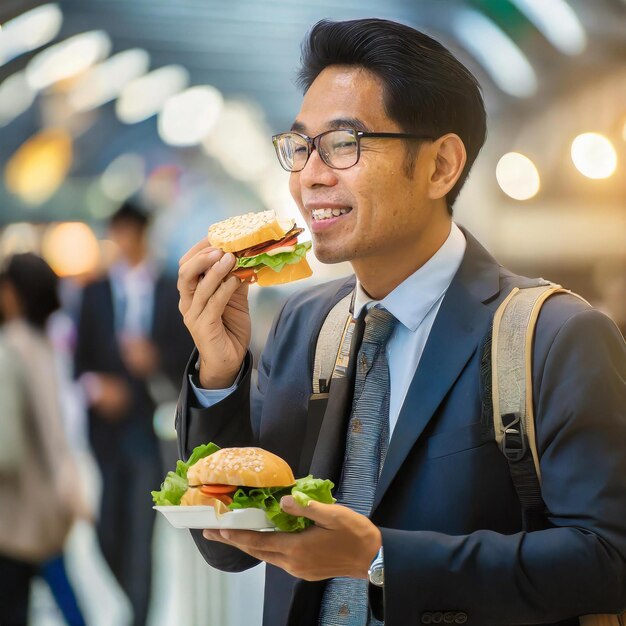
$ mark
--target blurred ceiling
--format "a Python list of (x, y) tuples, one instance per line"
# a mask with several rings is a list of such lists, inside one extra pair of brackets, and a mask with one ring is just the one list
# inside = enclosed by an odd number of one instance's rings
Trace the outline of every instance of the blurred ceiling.
[[(175, 63), (189, 70), (190, 85), (214, 85), (228, 98), (243, 99), (259, 104), (271, 132), (288, 127), (299, 108), (300, 96), (293, 82), (298, 63), (300, 43), (308, 29), (320, 18), (351, 19), (366, 17), (381, 17), (401, 21), (427, 32), (452, 49), (475, 72), (483, 85), (493, 133), (498, 128), (498, 142), (506, 145), (507, 127), (515, 137), (526, 123), (536, 126), (524, 134), (537, 148), (544, 140), (545, 114), (555, 115), (550, 105), (574, 94), (592, 92), (597, 84), (605, 85), (623, 68), (626, 57), (626, 0), (570, 0), (568, 4), (581, 22), (588, 42), (580, 55), (561, 51), (533, 15), (532, 6), (542, 6), (528, 0), (155, 0), (57, 0), (64, 17), (61, 29), (53, 43), (88, 30), (106, 30), (112, 41), (111, 55), (138, 46), (150, 54), (150, 70)], [(83, 117), (74, 125), (75, 155), (70, 175), (76, 181), (99, 175), (115, 157), (131, 150), (149, 155), (155, 165), (177, 150), (163, 144), (157, 135), (155, 117), (136, 124), (124, 124), (116, 118), (112, 102)], [(467, 20), (468, 16), (485, 18), (521, 50), (536, 77), (536, 89), (522, 98), (509, 94), (495, 79), (488, 65), (501, 53), (496, 49), (479, 50), (484, 42), (476, 21)], [(54, 108), (38, 106), (39, 95), (32, 106), (0, 130), (0, 161), (4, 164), (20, 145), (54, 118)], [(1, 0), (0, 24), (44, 2), (36, 0)], [(0, 82), (24, 68), (38, 50), (17, 57), (0, 68)], [(6, 194), (0, 212), (0, 225), (16, 218), (23, 206)], [(36, 215), (41, 219), (53, 218), (61, 209), (54, 201), (41, 206)], [(566, 109), (558, 112), (561, 122), (570, 114)], [(624, 107), (623, 100), (613, 106)]]

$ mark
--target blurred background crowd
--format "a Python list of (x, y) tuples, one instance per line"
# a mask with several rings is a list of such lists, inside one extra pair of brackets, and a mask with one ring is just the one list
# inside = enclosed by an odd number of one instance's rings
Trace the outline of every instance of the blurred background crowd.
[[(298, 217), (283, 171), (274, 156), (270, 135), (290, 128), (301, 98), (293, 82), (303, 36), (316, 20), (382, 17), (404, 22), (429, 33), (450, 48), (482, 81), (488, 113), (489, 138), (455, 207), (455, 220), (470, 229), (502, 263), (519, 273), (548, 278), (580, 293), (626, 328), (626, 0), (298, 0), (58, 0), (1, 0), (0, 5), (0, 590), (0, 604), (26, 605), (31, 625), (88, 624), (99, 625), (260, 624), (262, 568), (239, 575), (219, 573), (204, 565), (185, 531), (176, 531), (153, 514), (150, 495), (176, 460), (173, 414), (182, 373), (193, 345), (178, 314), (177, 259), (205, 234), (210, 224), (231, 215), (273, 208), (286, 217)], [(310, 254), (315, 276), (302, 283), (250, 291), (253, 320), (253, 352), (258, 356), (277, 308), (294, 289), (350, 273), (348, 265), (322, 266)]]

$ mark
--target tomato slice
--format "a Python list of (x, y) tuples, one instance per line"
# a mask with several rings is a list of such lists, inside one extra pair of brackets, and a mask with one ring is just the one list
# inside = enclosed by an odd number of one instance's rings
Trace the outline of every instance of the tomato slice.
[(237, 486), (229, 485), (222, 485), (216, 484), (214, 485), (201, 485), (200, 488), (201, 492), (208, 495), (225, 494), (233, 493), (237, 490)]
[(256, 276), (256, 270), (253, 268), (239, 268), (230, 273), (241, 279), (243, 283), (250, 280), (250, 282), (255, 282)]

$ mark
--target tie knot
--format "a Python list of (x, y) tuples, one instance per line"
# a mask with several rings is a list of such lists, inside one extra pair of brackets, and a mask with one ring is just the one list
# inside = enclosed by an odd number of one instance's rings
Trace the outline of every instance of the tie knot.
[(365, 326), (363, 338), (363, 342), (379, 345), (384, 345), (388, 340), (395, 327), (397, 320), (391, 313), (381, 306), (377, 306), (370, 308), (365, 317)]

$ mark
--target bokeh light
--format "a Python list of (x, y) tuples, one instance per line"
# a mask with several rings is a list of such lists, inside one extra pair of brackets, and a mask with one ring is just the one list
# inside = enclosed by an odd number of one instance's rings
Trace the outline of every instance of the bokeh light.
[(26, 78), (33, 89), (42, 90), (60, 81), (76, 76), (108, 56), (112, 45), (109, 37), (103, 30), (81, 33), (43, 50), (30, 60), (26, 68)]
[(22, 71), (13, 74), (6, 78), (0, 85), (0, 127), (5, 126), (18, 116), (29, 108), (33, 102), (35, 97), (35, 92), (26, 80), (25, 73)]
[(86, 72), (78, 81), (68, 96), (69, 105), (76, 111), (85, 111), (93, 109), (117, 98), (125, 86), (133, 80), (145, 74), (148, 69), (150, 61), (148, 53), (144, 49), (135, 48), (118, 53)]
[(29, 252), (37, 253), (39, 245), (39, 236), (36, 227), (32, 224), (25, 222), (18, 222), (7, 225), (0, 235), (0, 260), (14, 254)]
[(232, 177), (247, 182), (257, 181), (263, 178), (268, 169), (275, 161), (274, 151), (270, 139), (271, 133), (259, 108), (247, 102), (233, 100), (226, 102), (217, 122), (212, 131), (203, 142), (203, 146), (207, 153), (217, 159)]
[(42, 203), (52, 196), (65, 179), (72, 163), (72, 140), (68, 133), (61, 129), (49, 129), (40, 132), (29, 139), (15, 152), (6, 165), (5, 174), (5, 180), (7, 189), (18, 196), (25, 204), (36, 205)]
[(58, 275), (62, 277), (77, 276), (95, 271), (100, 263), (100, 246), (93, 232), (86, 223), (78, 222), (66, 222), (53, 225), (46, 230), (42, 242), (42, 255)]
[(146, 174), (146, 169), (144, 159), (139, 155), (131, 153), (125, 153), (113, 160), (107, 167), (101, 177), (100, 182), (103, 193), (110, 199), (120, 202), (124, 200), (139, 190), (144, 182)]
[(585, 176), (592, 179), (600, 179), (607, 178), (615, 172), (617, 165), (617, 154), (610, 140), (606, 137), (598, 133), (585, 133), (576, 137), (572, 143), (571, 150), (571, 158), (576, 168)]
[(191, 87), (179, 94), (173, 96), (167, 100), (158, 118), (158, 132), (163, 141), (174, 146), (191, 146), (199, 144), (208, 134), (217, 122), (223, 106), (223, 97), (220, 91), (209, 85)]
[(53, 3), (39, 6), (20, 15), (8, 21), (3, 25), (0, 40), (0, 66), (21, 55), (41, 47), (54, 39), (58, 34), (61, 28), (63, 20), (62, 13), (58, 5)]
[(128, 83), (121, 92), (116, 104), (116, 113), (120, 121), (128, 124), (137, 123), (149, 118), (159, 112), (170, 97), (185, 89), (189, 82), (189, 73), (184, 67), (177, 65), (170, 65), (155, 70)]
[(504, 192), (513, 199), (520, 200), (526, 200), (535, 196), (538, 192), (540, 188), (540, 178), (539, 173), (535, 165), (531, 159), (520, 153), (516, 152), (510, 152), (501, 157), (496, 168), (496, 177), (499, 185)]

